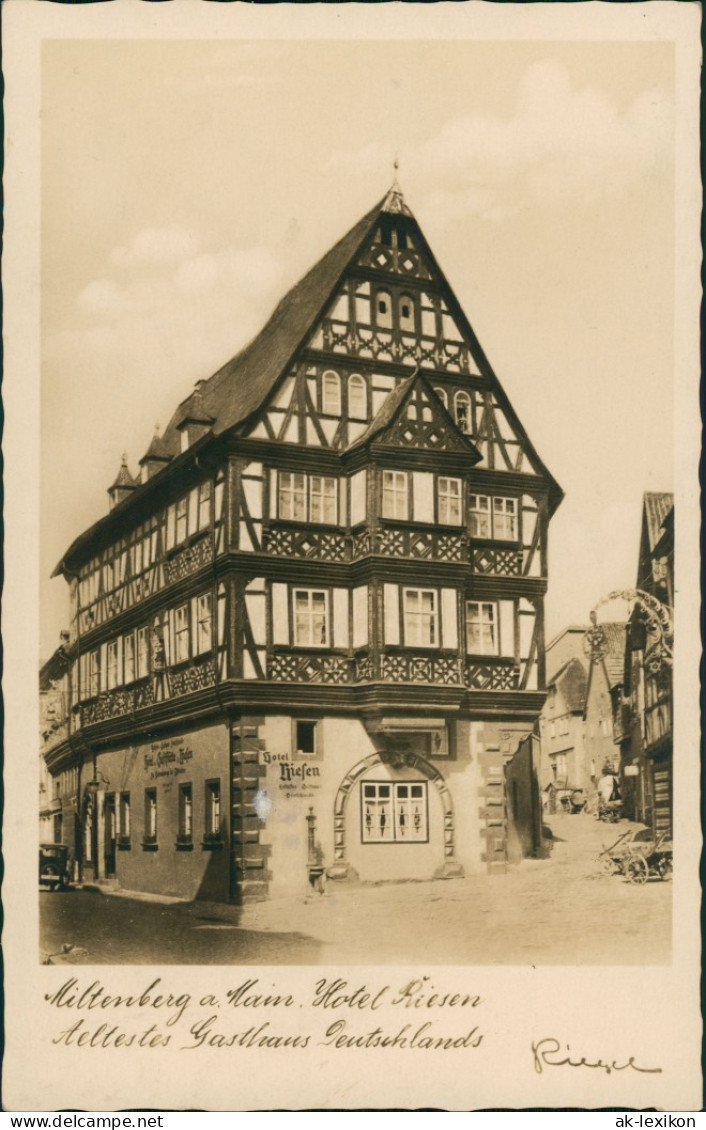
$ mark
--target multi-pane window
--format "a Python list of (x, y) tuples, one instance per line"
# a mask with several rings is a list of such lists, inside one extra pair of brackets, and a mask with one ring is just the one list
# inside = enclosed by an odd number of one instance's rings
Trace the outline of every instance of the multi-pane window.
[(340, 377), (334, 372), (328, 371), (323, 374), (322, 383), (322, 391), (321, 410), (323, 414), (341, 416), (341, 390)]
[(186, 661), (189, 657), (189, 608), (187, 604), (174, 610), (174, 663), (178, 663)]
[(470, 527), (471, 536), (479, 538), (502, 540), (518, 540), (518, 505), (516, 499), (496, 496), (490, 497), (471, 494), (469, 501)]
[(89, 653), (88, 660), (88, 692), (89, 696), (94, 696), (99, 693), (100, 685), (100, 654), (98, 649)]
[(130, 792), (121, 792), (119, 798), (119, 834), (122, 840), (129, 840), (131, 823), (130, 814)]
[(469, 394), (464, 391), (457, 391), (454, 398), (454, 414), (456, 423), (460, 431), (466, 434), (471, 434), (471, 403)]
[(213, 839), (219, 837), (221, 833), (220, 823), (221, 809), (221, 791), (220, 780), (211, 780), (206, 782), (205, 791), (205, 831), (206, 837)]
[(320, 590), (308, 590), (294, 589), (294, 642), (296, 646), (309, 647), (328, 647), (327, 600), (327, 592)]
[(439, 477), (437, 481), (438, 519), (439, 524), (457, 525), (461, 524), (462, 516), (462, 484), (460, 479), (454, 478)]
[(187, 842), (191, 841), (193, 834), (193, 792), (191, 783), (184, 783), (179, 786), (179, 817), (178, 826), (179, 830), (178, 837), (183, 842)]
[(149, 674), (149, 630), (147, 627), (137, 628), (136, 638), (137, 644), (137, 675), (138, 679), (147, 677)]
[(131, 633), (123, 637), (124, 682), (127, 684), (133, 682), (135, 678), (135, 642), (134, 635)]
[(308, 521), (325, 524), (336, 525), (338, 520), (338, 479), (334, 477), (301, 474), (281, 471), (278, 476), (278, 518), (295, 521)]
[(199, 530), (208, 528), (210, 524), (212, 487), (211, 481), (208, 480), (200, 484), (198, 491), (198, 526)]
[(404, 589), (404, 642), (406, 646), (438, 646), (439, 642), (438, 617), (438, 603), (436, 590), (430, 589)]
[(478, 602), (466, 601), (466, 649), (469, 654), (493, 655), (498, 653), (498, 634), (497, 605), (493, 602)]
[(337, 488), (338, 484), (336, 478), (319, 476), (310, 476), (310, 521), (329, 524), (336, 524), (337, 518)]
[(291, 520), (306, 521), (307, 486), (305, 474), (283, 472), (279, 472), (278, 517)]
[(499, 540), (517, 540), (517, 501), (511, 498), (493, 497), (493, 536)]
[(195, 654), (199, 655), (211, 650), (212, 646), (212, 597), (210, 593), (199, 595), (196, 599), (196, 627)]
[(188, 495), (176, 502), (176, 543), (178, 544), (186, 539), (188, 530)]
[(409, 481), (407, 472), (391, 471), (384, 470), (383, 475), (382, 508), (382, 517), (405, 520), (409, 518)]
[(349, 378), (348, 387), (348, 413), (350, 418), (354, 420), (363, 420), (367, 419), (367, 391), (365, 379), (361, 375), (355, 374)]
[(362, 815), (362, 839), (364, 843), (428, 842), (427, 782), (369, 782), (365, 781), (361, 787)]
[(153, 788), (147, 788), (145, 792), (144, 838), (146, 843), (155, 843), (157, 839), (157, 790)]
[(118, 684), (118, 640), (108, 641), (106, 652), (106, 663), (107, 689), (114, 689)]

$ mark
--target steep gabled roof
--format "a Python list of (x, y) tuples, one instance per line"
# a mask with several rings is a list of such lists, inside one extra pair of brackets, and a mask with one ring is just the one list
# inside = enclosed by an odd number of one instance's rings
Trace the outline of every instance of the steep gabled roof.
[(548, 687), (554, 686), (562, 696), (569, 712), (583, 712), (586, 700), (587, 682), (586, 670), (581, 662), (576, 658), (571, 658), (557, 671), (548, 683)]
[[(213, 431), (219, 433), (245, 420), (259, 407), (309, 333), (312, 324), (329, 301), (336, 284), (385, 207), (387, 196), (361, 219), (288, 293), (279, 303), (265, 326), (251, 342), (201, 386), (201, 401), (204, 411), (214, 420)], [(177, 425), (184, 417), (187, 402), (181, 402), (162, 437), (166, 448), (175, 455), (181, 449)]]
[(605, 653), (598, 663), (590, 662), (586, 695), (587, 706), (595, 671), (598, 667), (602, 670), (609, 691), (625, 683), (625, 655), (627, 635), (627, 625), (623, 623), (600, 623), (600, 627), (604, 633), (605, 639)]
[(447, 441), (444, 445), (443, 439), (437, 439), (436, 449), (452, 446), (456, 451), (467, 455), (472, 463), (480, 461), (481, 456), (469, 436), (463, 433), (438, 396), (426, 377), (419, 369), (401, 382), (388, 395), (368, 427), (350, 448), (353, 449), (375, 440), (383, 442), (398, 420), (405, 415), (408, 403), (414, 398), (420, 400), (420, 393), (424, 400), (424, 409), (432, 414), (429, 423), (437, 426), (437, 434), (444, 433)]
[(656, 546), (662, 534), (662, 525), (674, 504), (674, 494), (665, 492), (645, 492), (643, 499), (643, 512), (638, 566), (637, 587), (650, 589), (655, 580), (653, 554)]
[[(313, 327), (324, 314), (347, 270), (355, 265), (362, 250), (383, 214), (403, 214), (431, 269), (446, 288), (449, 309), (459, 328), (467, 339), (479, 371), (519, 437), (534, 469), (548, 485), (550, 514), (563, 499), (563, 492), (536, 452), (489, 363), (471, 326), (438, 264), (416, 220), (404, 201), (398, 186), (394, 185), (384, 198), (343, 236), (282, 299), (263, 328), (252, 341), (208, 379), (198, 383), (198, 418), (213, 425), (209, 433), (196, 442), (207, 443), (215, 436), (234, 428), (245, 428), (286, 374), (297, 353), (306, 343)], [(194, 415), (194, 395), (192, 391), (178, 406), (161, 438), (156, 437), (140, 461), (141, 466), (149, 459), (171, 461), (147, 482), (77, 538), (55, 569), (54, 574), (64, 571), (70, 559), (85, 549), (97, 537), (106, 537), (133, 505), (138, 505), (152, 487), (152, 478), (160, 483), (178, 473), (184, 459), (179, 426)]]

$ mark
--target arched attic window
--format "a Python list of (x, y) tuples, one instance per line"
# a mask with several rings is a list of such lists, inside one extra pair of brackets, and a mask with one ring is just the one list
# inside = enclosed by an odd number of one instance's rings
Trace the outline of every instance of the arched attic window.
[(448, 410), (448, 398), (446, 390), (440, 387), (435, 387), (434, 390), (446, 409)]
[(399, 324), (401, 331), (414, 332), (415, 328), (415, 307), (413, 298), (407, 294), (402, 294), (399, 298), (398, 304)]
[(376, 323), (379, 328), (387, 329), (392, 328), (393, 323), (392, 316), (392, 299), (390, 293), (385, 290), (378, 290), (375, 299), (375, 313)]
[(454, 417), (459, 430), (466, 434), (470, 434), (471, 430), (471, 406), (470, 397), (468, 393), (464, 391), (457, 391), (454, 398)]
[(364, 377), (358, 374), (354, 374), (350, 376), (348, 384), (348, 414), (350, 419), (357, 420), (367, 420), (367, 387)]
[(339, 375), (332, 371), (327, 371), (323, 373), (322, 384), (322, 397), (321, 410), (323, 414), (337, 416), (341, 416), (341, 387)]

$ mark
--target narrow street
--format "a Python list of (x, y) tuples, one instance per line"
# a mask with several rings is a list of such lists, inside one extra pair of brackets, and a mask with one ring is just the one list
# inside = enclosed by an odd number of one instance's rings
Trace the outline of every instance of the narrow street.
[(293, 897), (239, 908), (210, 903), (158, 903), (85, 891), (40, 894), (41, 956), (60, 955), (63, 946), (75, 949), (51, 961), (86, 964), (411, 964), (431, 960), (436, 964), (607, 964), (662, 964), (670, 962), (672, 883), (651, 878), (645, 885), (634, 885), (621, 876), (604, 874), (597, 859), (598, 853), (634, 824), (602, 824), (590, 815), (558, 815), (547, 820), (555, 838), (549, 859), (527, 860), (504, 875), (476, 875), (456, 880), (340, 888), (331, 883), (323, 895)]

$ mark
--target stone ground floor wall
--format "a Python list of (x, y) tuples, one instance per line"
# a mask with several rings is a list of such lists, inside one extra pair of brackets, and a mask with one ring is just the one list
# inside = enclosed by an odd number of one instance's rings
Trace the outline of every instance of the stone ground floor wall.
[(359, 880), (366, 882), (425, 880), (488, 870), (503, 870), (507, 863), (507, 813), (503, 768), (530, 727), (496, 721), (455, 720), (447, 755), (405, 751), (405, 743), (391, 741), (382, 733), (371, 733), (359, 719), (340, 717), (315, 718), (315, 740), (309, 753), (297, 751), (297, 719), (287, 714), (242, 718), (234, 728), (234, 840), (237, 859), (236, 880), (241, 900), (279, 896), (306, 889), (309, 882)]
[(229, 893), (229, 737), (226, 724), (178, 734), (147, 743), (100, 753), (96, 759), (98, 790), (83, 791), (84, 878), (114, 879), (121, 888), (179, 897), (227, 900)]
[(98, 753), (96, 768), (97, 789), (82, 787), (79, 843), (82, 849), (84, 878), (113, 879), (121, 888), (191, 899), (244, 902), (308, 891), (313, 883), (353, 880), (372, 882), (427, 880), (504, 869), (512, 857), (504, 769), (531, 724), (505, 719), (455, 719), (449, 726), (446, 752), (421, 745), (416, 737), (368, 727), (356, 717), (277, 714), (245, 715), (226, 724), (185, 730), (166, 738)]

